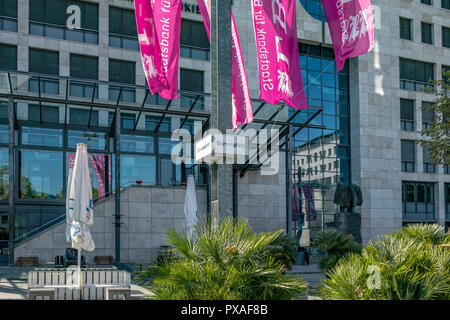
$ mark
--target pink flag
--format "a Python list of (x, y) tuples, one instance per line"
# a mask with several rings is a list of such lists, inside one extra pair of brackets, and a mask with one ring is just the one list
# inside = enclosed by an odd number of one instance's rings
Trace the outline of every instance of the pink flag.
[[(232, 28), (232, 107), (232, 128), (235, 129), (240, 125), (249, 123), (253, 121), (252, 105), (249, 91), (247, 77), (244, 65), (239, 38), (233, 13), (231, 11), (232, 21), (231, 20)], [(211, 40), (210, 31), (210, 0), (197, 0), (209, 40)]]
[(167, 79), (166, 85), (160, 92), (160, 96), (168, 100), (177, 99), (179, 95), (178, 84), (178, 69), (179, 61), (180, 39), (181, 18), (182, 0), (151, 0), (154, 2), (153, 9), (155, 24), (162, 60), (162, 69)]
[(94, 172), (96, 175), (98, 183), (98, 200), (102, 200), (105, 198), (106, 190), (105, 180), (106, 176), (105, 165), (105, 156), (103, 155), (94, 155), (90, 154), (89, 156), (90, 156), (91, 163), (94, 169)]
[(135, 12), (138, 35), (142, 62), (144, 71), (148, 84), (150, 90), (153, 95), (157, 93), (167, 85), (167, 80), (162, 68), (161, 54), (156, 32), (152, 7), (149, 0), (135, 0)]
[(298, 44), (296, 18), (296, 5), (297, 1), (289, 0), (252, 0), (252, 9), (254, 29), (255, 34), (260, 78), (260, 98), (271, 104), (277, 104), (282, 100), (290, 106), (300, 110), (307, 108), (307, 101), (303, 86), (298, 49)]
[(374, 45), (374, 24), (372, 6), (370, 0), (322, 0), (322, 2), (331, 34), (336, 60), (338, 72), (342, 70), (345, 64), (346, 59), (362, 55), (370, 51)]

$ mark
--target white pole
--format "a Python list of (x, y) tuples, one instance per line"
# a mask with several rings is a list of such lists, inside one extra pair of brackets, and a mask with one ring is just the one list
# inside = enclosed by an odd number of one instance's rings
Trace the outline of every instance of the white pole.
[(82, 295), (82, 285), (81, 268), (81, 254), (82, 250), (80, 247), (78, 250), (77, 264), (78, 270), (79, 292), (79, 296), (81, 301)]

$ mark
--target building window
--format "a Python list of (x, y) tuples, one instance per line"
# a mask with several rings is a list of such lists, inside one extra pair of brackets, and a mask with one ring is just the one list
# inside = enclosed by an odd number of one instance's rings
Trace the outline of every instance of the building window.
[(123, 154), (121, 157), (120, 166), (121, 186), (125, 187), (131, 185), (135, 185), (138, 180), (142, 181), (142, 185), (156, 185), (156, 157), (152, 156), (130, 155)]
[[(70, 76), (76, 78), (83, 78), (87, 79), (98, 80), (98, 58), (96, 57), (85, 56), (81, 55), (71, 54), (70, 57)], [(94, 94), (94, 98), (98, 98), (98, 88), (92, 83), (82, 81), (70, 80), (70, 96), (86, 97), (91, 98)]]
[(53, 147), (63, 147), (63, 136), (62, 129), (58, 129), (35, 127), (21, 127), (21, 144), (24, 145), (40, 146)]
[(0, 30), (10, 31), (13, 32), (17, 32), (17, 24), (18, 26), (17, 17), (18, 17), (17, 10), (17, 0), (4, 0), (0, 1)]
[(450, 0), (441, 0), (441, 7), (446, 9), (450, 9)]
[(100, 132), (82, 131), (68, 130), (68, 147), (76, 149), (78, 143), (82, 143), (86, 144), (89, 150), (95, 149), (96, 150), (105, 150), (107, 145), (108, 138), (108, 134)]
[(137, 31), (135, 14), (133, 10), (131, 10), (113, 7), (109, 7), (109, 45), (115, 47), (127, 49), (132, 50), (139, 50), (139, 45)]
[[(29, 71), (33, 73), (39, 73), (49, 75), (59, 75), (59, 53), (57, 52), (38, 49), (30, 48), (29, 51)], [(29, 79), (29, 90), (33, 92), (37, 92), (40, 88), (41, 93), (54, 94), (59, 94), (59, 81), (57, 78), (47, 77), (38, 77), (34, 76)]]
[[(98, 44), (98, 25), (99, 17), (98, 4), (89, 3), (80, 1), (70, 0), (32, 0), (30, 3), (30, 14), (29, 33), (35, 35), (87, 43)], [(67, 8), (74, 4), (80, 8), (81, 29), (67, 29)]]
[(8, 144), (9, 140), (9, 134), (8, 129), (9, 131), (9, 125), (5, 124), (0, 124), (0, 143), (7, 144)]
[(180, 55), (187, 58), (206, 60), (210, 60), (210, 45), (208, 37), (203, 22), (197, 22), (183, 19), (181, 22), (181, 30), (180, 51)]
[(121, 115), (121, 129), (126, 129), (133, 130), (135, 126), (136, 122), (136, 114), (132, 113), (126, 113), (122, 112)]
[[(129, 84), (135, 85), (135, 62), (126, 61), (109, 59), (109, 81), (111, 82)], [(120, 95), (120, 101), (135, 102), (135, 88), (133, 87), (122, 86), (122, 93), (121, 90), (121, 86), (115, 85), (109, 85), (109, 99), (116, 101)]]
[(70, 57), (70, 75), (71, 77), (91, 79), (94, 80), (98, 80), (98, 58), (96, 57), (85, 56), (81, 55), (71, 54)]
[(86, 126), (88, 123), (92, 126), (98, 126), (99, 122), (98, 119), (99, 115), (97, 110), (92, 110), (88, 109), (70, 108), (69, 114), (70, 118), (69, 124), (81, 125)]
[(28, 120), (32, 121), (36, 121), (50, 123), (58, 123), (59, 121), (59, 107), (42, 105), (29, 104), (28, 107)]
[(414, 131), (414, 100), (404, 99), (400, 99), (400, 112), (401, 126), (401, 130), (408, 131)]
[(183, 107), (190, 108), (195, 102), (194, 109), (204, 109), (204, 101), (203, 97), (204, 87), (204, 72), (195, 70), (185, 69), (180, 69), (180, 89), (184, 91), (189, 91), (181, 93), (180, 101), (180, 105)]
[(20, 177), (19, 186), (19, 198), (26, 199), (49, 199), (60, 200), (64, 199), (63, 184), (63, 154), (59, 152), (24, 150), (19, 151)]
[(446, 83), (450, 82), (449, 81), (450, 74), (446, 74), (449, 73), (450, 73), (450, 66), (448, 66), (442, 65), (442, 80)]
[(432, 3), (433, 5), (432, 0), (421, 0), (421, 3), (429, 5), (432, 5)]
[(146, 115), (145, 118), (145, 130), (152, 131), (156, 131), (157, 127), (159, 132), (171, 132), (171, 118), (166, 116), (162, 119), (161, 120), (161, 116), (154, 116)]
[(428, 23), (422, 22), (421, 25), (421, 33), (422, 43), (433, 44), (433, 25)]
[(57, 52), (31, 48), (29, 50), (29, 71), (35, 73), (41, 73), (51, 75), (59, 75), (59, 53)]
[(414, 172), (415, 170), (415, 142), (411, 140), (401, 140), (401, 155), (402, 167), (402, 171), (407, 172)]
[(424, 146), (423, 149), (423, 161), (424, 173), (436, 173), (436, 166), (432, 163), (430, 155), (429, 147), (428, 146)]
[(407, 222), (430, 222), (435, 220), (434, 209), (434, 183), (406, 182), (402, 182), (402, 189), (403, 215), (403, 220)]
[(432, 88), (433, 86), (429, 81), (434, 79), (434, 64), (425, 62), (418, 61), (402, 58), (400, 58), (400, 88), (405, 90), (422, 91), (427, 88)]
[(444, 27), (442, 27), (442, 46), (448, 48), (450, 48), (450, 28)]
[(154, 144), (154, 140), (153, 136), (142, 136), (122, 134), (121, 137), (121, 142), (120, 146), (121, 148), (121, 152), (144, 153), (149, 153), (153, 154), (155, 151)]
[(168, 138), (160, 137), (158, 140), (158, 148), (159, 154), (161, 154), (170, 155), (172, 151), (173, 147), (179, 143), (179, 141), (174, 141), (170, 138)]
[(17, 47), (15, 46), (10, 45), (0, 44), (0, 70), (17, 70)]
[(403, 39), (408, 40), (412, 40), (412, 20), (410, 19), (400, 17), (400, 38)]
[(433, 111), (430, 111), (430, 107), (432, 106), (432, 103), (423, 101), (422, 104), (422, 129), (424, 130), (429, 128), (434, 121), (434, 119), (435, 115)]

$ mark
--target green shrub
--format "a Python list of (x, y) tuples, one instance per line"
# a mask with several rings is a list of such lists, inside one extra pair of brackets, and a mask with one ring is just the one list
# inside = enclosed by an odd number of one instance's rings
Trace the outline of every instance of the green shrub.
[(298, 246), (296, 240), (288, 235), (282, 234), (276, 238), (270, 245), (267, 249), (269, 254), (278, 262), (284, 266), (284, 269), (291, 269), (293, 264), (297, 261), (297, 252)]
[[(348, 299), (365, 300), (369, 299), (386, 300), (424, 300), (437, 299), (450, 300), (450, 252), (437, 246), (448, 242), (448, 235), (441, 226), (419, 225), (412, 225), (392, 234), (388, 234), (377, 240), (369, 242), (367, 246), (363, 249), (361, 254), (350, 254), (342, 259), (338, 263), (328, 274), (330, 278), (322, 280), (322, 286), (319, 290), (322, 299)], [(375, 266), (379, 268), (379, 274), (380, 278), (379, 287), (368, 285), (369, 276), (368, 271), (369, 266)]]
[(307, 285), (303, 280), (287, 276), (282, 273), (282, 266), (267, 254), (267, 248), (282, 232), (256, 234), (249, 227), (246, 220), (235, 221), (229, 217), (215, 227), (209, 227), (203, 224), (197, 227), (194, 238), (189, 238), (185, 235), (172, 230), (168, 232), (169, 243), (174, 247), (178, 255), (178, 259), (168, 260), (162, 265), (151, 270), (144, 270), (137, 281), (147, 287), (155, 295), (154, 299), (173, 300), (228, 300), (232, 299), (243, 300), (290, 299), (306, 291)]
[(321, 270), (326, 273), (327, 271), (332, 269), (341, 258), (350, 253), (359, 253), (361, 250), (361, 246), (353, 240), (352, 236), (344, 233), (336, 229), (330, 228), (319, 232), (314, 238), (311, 243), (311, 247), (320, 253), (320, 257), (318, 265)]

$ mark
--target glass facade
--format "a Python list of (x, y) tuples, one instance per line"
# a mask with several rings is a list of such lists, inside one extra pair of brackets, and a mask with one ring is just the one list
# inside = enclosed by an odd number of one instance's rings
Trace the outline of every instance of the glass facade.
[[(309, 106), (309, 108), (298, 112), (294, 108), (289, 108), (289, 115), (293, 118), (293, 122), (318, 126), (324, 128), (302, 128), (294, 129), (293, 136), (292, 180), (294, 189), (298, 192), (302, 200), (308, 197), (312, 197), (317, 216), (317, 220), (311, 221), (310, 227), (314, 230), (319, 230), (328, 223), (332, 222), (338, 209), (333, 202), (334, 193), (337, 183), (343, 183), (347, 185), (350, 183), (350, 153), (349, 118), (348, 63), (341, 72), (337, 72), (332, 49), (300, 43), (299, 47), (302, 75)], [(301, 216), (293, 215), (297, 227), (301, 227)], [(306, 213), (305, 202), (302, 202), (301, 213)]]

